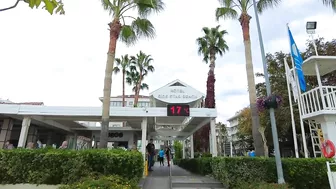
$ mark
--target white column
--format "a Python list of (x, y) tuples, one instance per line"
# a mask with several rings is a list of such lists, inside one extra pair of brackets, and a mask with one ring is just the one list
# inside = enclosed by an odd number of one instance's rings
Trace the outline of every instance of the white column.
[(191, 158), (194, 158), (194, 146), (193, 139), (193, 135), (191, 135), (190, 138), (190, 150)]
[(230, 157), (233, 157), (233, 145), (231, 140), (230, 143)]
[(185, 159), (186, 157), (185, 146), (186, 148), (185, 144), (185, 140), (183, 140), (182, 143), (182, 155), (183, 157), (181, 158)]
[(217, 121), (213, 118), (210, 118), (210, 126), (211, 138), (212, 150), (211, 154), (212, 152), (212, 157), (217, 157), (217, 150), (216, 135), (215, 126), (216, 128), (216, 122), (214, 121)]
[(327, 139), (331, 141), (336, 145), (336, 116), (334, 115), (324, 115), (323, 117), (319, 117), (317, 120), (321, 125), (322, 133), (323, 131), (323, 136), (325, 140)]
[(141, 125), (142, 131), (141, 147), (141, 151), (143, 155), (144, 161), (146, 158), (146, 150), (147, 136), (146, 138), (147, 134), (147, 118), (143, 118)]
[(19, 139), (18, 143), (18, 147), (22, 147), (25, 148), (27, 136), (28, 135), (29, 127), (31, 122), (31, 118), (29, 117), (24, 117), (23, 122), (22, 120), (22, 125)]

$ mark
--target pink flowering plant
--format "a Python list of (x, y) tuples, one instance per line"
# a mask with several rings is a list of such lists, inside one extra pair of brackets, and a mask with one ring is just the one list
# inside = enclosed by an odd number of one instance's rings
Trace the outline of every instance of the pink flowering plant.
[(273, 94), (271, 95), (266, 97), (262, 97), (258, 98), (256, 102), (257, 106), (259, 112), (265, 111), (263, 110), (273, 108), (275, 109), (279, 107), (282, 103), (282, 97), (279, 95)]

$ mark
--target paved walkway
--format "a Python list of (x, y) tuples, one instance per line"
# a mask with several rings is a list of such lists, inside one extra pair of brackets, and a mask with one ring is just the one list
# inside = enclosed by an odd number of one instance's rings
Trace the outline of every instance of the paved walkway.
[(201, 176), (193, 174), (181, 168), (176, 165), (171, 165), (171, 169), (167, 165), (161, 166), (157, 161), (153, 167), (153, 171), (149, 173), (144, 182), (143, 189), (181, 189), (223, 189), (222, 184), (209, 177)]

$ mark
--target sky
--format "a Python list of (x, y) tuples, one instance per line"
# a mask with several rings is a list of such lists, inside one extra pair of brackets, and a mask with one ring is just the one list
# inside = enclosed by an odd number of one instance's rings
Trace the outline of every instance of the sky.
[[(50, 106), (101, 106), (99, 99), (103, 94), (103, 84), (105, 67), (109, 38), (108, 24), (111, 20), (111, 16), (103, 10), (99, 0), (64, 0), (66, 15), (51, 15), (41, 8), (32, 10), (23, 1), (14, 9), (0, 13), (0, 98), (16, 102), (31, 101), (41, 101)], [(149, 75), (144, 81), (149, 85), (149, 91), (141, 91), (144, 96), (177, 78), (205, 94), (208, 65), (202, 62), (202, 57), (197, 54), (196, 38), (203, 36), (202, 28), (221, 25), (221, 29), (225, 29), (229, 33), (225, 37), (230, 50), (216, 60), (216, 84), (215, 88), (216, 96), (216, 105), (218, 114), (217, 121), (225, 122), (237, 112), (249, 104), (244, 51), (241, 26), (238, 20), (221, 20), (217, 22), (214, 15), (215, 9), (220, 6), (217, 0), (167, 0), (165, 11), (157, 15), (149, 17), (156, 29), (156, 38), (152, 40), (141, 39), (136, 45), (128, 47), (118, 41), (117, 46), (117, 58), (125, 54), (134, 55), (141, 51), (152, 56), (155, 72)], [(283, 0), (280, 6), (274, 9), (266, 10), (260, 17), (261, 28), (266, 52), (271, 53), (279, 51), (289, 52), (289, 45), (286, 27), (288, 22), (294, 38), (300, 50), (304, 51), (306, 41), (309, 37), (306, 33), (305, 27), (306, 21), (318, 21), (315, 37), (323, 37), (327, 40), (333, 39), (336, 28), (336, 17), (331, 9), (322, 5), (321, 0)], [(250, 26), (254, 72), (263, 72), (261, 56), (253, 8), (249, 12), (252, 17)], [(122, 82), (121, 75), (113, 75), (112, 95), (120, 95), (122, 91)], [(16, 0), (1, 0), (0, 4), (1, 8), (11, 5)], [(127, 86), (126, 90), (127, 94), (133, 94), (132, 87)], [(263, 82), (258, 77), (255, 82)]]

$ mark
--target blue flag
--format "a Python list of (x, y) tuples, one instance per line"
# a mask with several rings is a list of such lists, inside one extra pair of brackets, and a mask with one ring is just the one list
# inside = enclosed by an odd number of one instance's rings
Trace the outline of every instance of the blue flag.
[(299, 51), (294, 40), (291, 32), (288, 26), (288, 30), (290, 43), (291, 54), (293, 58), (294, 64), (295, 62), (295, 67), (297, 71), (298, 80), (299, 80), (300, 89), (304, 92), (306, 91), (306, 83), (304, 78), (304, 74), (302, 68), (303, 60)]

